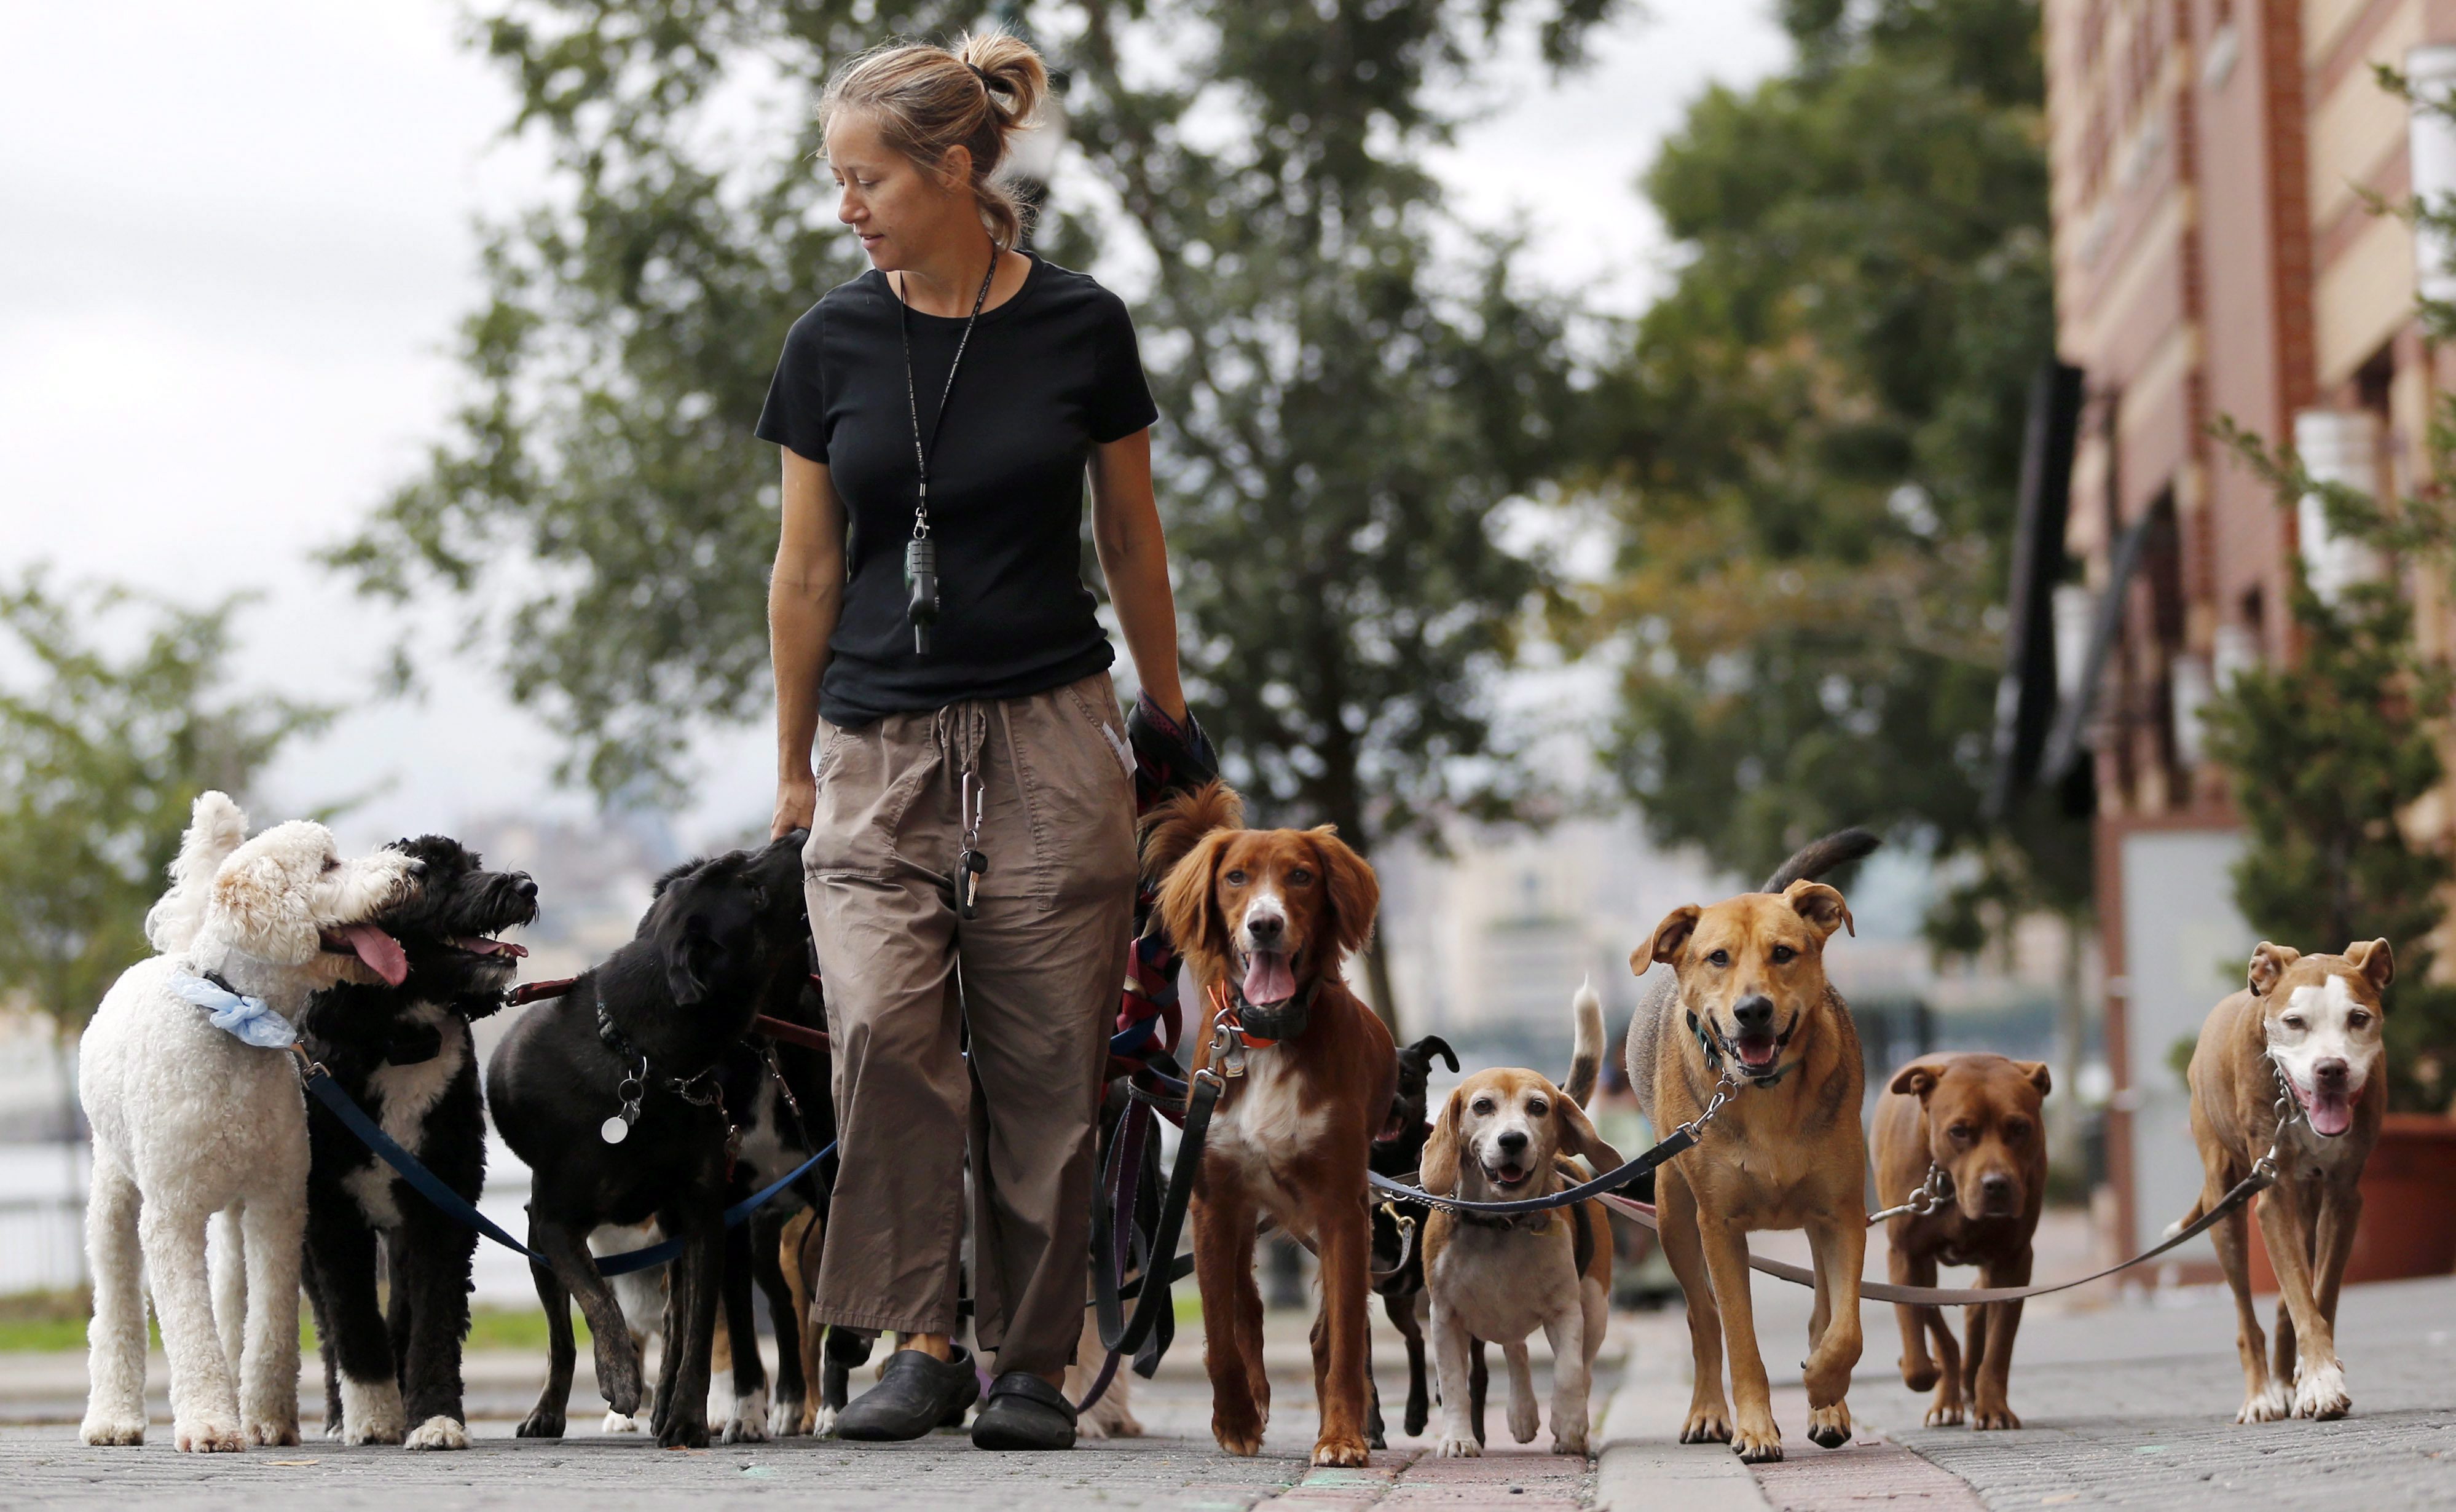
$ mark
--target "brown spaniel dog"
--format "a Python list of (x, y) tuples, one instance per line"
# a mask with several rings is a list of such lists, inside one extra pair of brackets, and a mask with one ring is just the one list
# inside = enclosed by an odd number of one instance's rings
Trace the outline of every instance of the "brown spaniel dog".
[[(1232, 1455), (1259, 1452), (1270, 1397), (1262, 1358), (1262, 1306), (1254, 1277), (1255, 1236), (1264, 1213), (1315, 1252), (1320, 1263), (1322, 1307), (1311, 1332), (1320, 1428), (1311, 1460), (1320, 1466), (1364, 1465), (1367, 1448), (1369, 1226), (1365, 1194), (1370, 1143), (1394, 1105), (1396, 1052), (1388, 1030), (1341, 982), (1342, 961), (1369, 940), (1380, 895), (1373, 870), (1331, 830), (1245, 830), (1238, 795), (1217, 782), (1154, 811), (1145, 833), (1146, 865), (1166, 869), (1157, 916), (1187, 959), (1207, 998), (1195, 1066), (1227, 1075), (1196, 1179), (1191, 1213), (1217, 1441)], [(1242, 1029), (1244, 1054), (1214, 1068), (1214, 1028), (1225, 1019)]]

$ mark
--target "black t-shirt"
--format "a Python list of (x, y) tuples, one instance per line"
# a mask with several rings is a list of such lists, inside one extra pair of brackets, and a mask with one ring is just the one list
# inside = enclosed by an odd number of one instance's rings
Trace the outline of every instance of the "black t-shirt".
[[(1021, 290), (978, 317), (930, 456), (931, 535), (936, 539), (941, 605), (927, 657), (914, 652), (903, 564), (915, 513), (917, 477), (896, 293), (875, 269), (831, 291), (792, 325), (755, 434), (827, 466), (849, 518), (848, 585), (821, 690), (821, 716), (837, 726), (862, 726), (890, 713), (935, 709), (955, 702), (1025, 697), (1104, 670), (1115, 657), (1079, 570), (1085, 469), (1091, 447), (1144, 430), (1157, 419), (1124, 303), (1091, 278), (1034, 257)], [(966, 319), (908, 312), (912, 378), (927, 445)]]

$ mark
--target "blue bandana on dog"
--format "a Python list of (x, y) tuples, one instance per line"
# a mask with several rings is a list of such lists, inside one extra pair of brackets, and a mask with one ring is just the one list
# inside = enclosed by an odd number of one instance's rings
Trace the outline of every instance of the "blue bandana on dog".
[(172, 991), (197, 1007), (207, 1010), (212, 1025), (255, 1047), (285, 1051), (299, 1038), (294, 1027), (261, 998), (241, 994), (219, 983), (201, 976), (179, 973), (170, 978)]

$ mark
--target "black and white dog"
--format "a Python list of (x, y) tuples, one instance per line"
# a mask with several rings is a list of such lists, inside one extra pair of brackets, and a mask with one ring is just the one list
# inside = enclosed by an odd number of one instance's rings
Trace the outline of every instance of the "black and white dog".
[(650, 1420), (662, 1446), (705, 1447), (713, 1323), (722, 1281), (733, 1127), (720, 1077), (725, 1060), (743, 1040), (763, 1002), (806, 975), (807, 928), (797, 833), (756, 850), (732, 851), (673, 873), (643, 920), (639, 935), (556, 998), (528, 1010), (494, 1053), (485, 1078), (498, 1130), (533, 1173), (528, 1242), (553, 1268), (532, 1267), (550, 1329), (550, 1376), (520, 1436), (562, 1437), (575, 1357), (568, 1309), (576, 1296), (593, 1334), (597, 1379), (611, 1409), (626, 1417), (640, 1409), (640, 1352), (585, 1241), (599, 1226), (654, 1221), (684, 1249), (668, 1269), (665, 1337)]
[[(483, 870), (480, 857), (450, 838), (428, 835), (388, 847), (424, 865), (423, 888), (378, 918), (404, 952), (408, 972), (399, 985), (343, 983), (316, 993), (298, 1023), (305, 1050), (383, 1131), (473, 1204), (483, 1181), (485, 1127), (470, 1023), (498, 1010), (524, 949), (494, 936), (535, 921), (537, 888), (525, 874)], [(311, 1099), (306, 1279), (326, 1375), (326, 1434), (353, 1443), (402, 1443), (417, 1449), (465, 1448), (461, 1367), (476, 1233), (417, 1194), (322, 1105)], [(390, 1282), (389, 1318), (378, 1305), (378, 1238)]]

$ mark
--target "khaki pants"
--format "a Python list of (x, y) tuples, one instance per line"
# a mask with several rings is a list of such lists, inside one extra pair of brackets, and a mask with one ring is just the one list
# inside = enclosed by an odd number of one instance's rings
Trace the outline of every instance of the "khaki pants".
[[(841, 1163), (811, 1315), (814, 1321), (909, 1332), (954, 1333), (967, 1145), (973, 1184), (975, 1336), (1002, 1371), (1057, 1372), (1072, 1360), (1087, 1289), (1089, 1211), (1095, 1185), (1095, 1111), (1132, 924), (1136, 866), (1133, 792), (1115, 698), (1106, 673), (1030, 698), (959, 705), (849, 729), (822, 724), (815, 818), (804, 858), (808, 899), (833, 1042)], [(985, 791), (977, 847), (989, 859), (972, 921), (958, 918), (952, 878), (963, 842), (958, 791), (969, 771)]]

